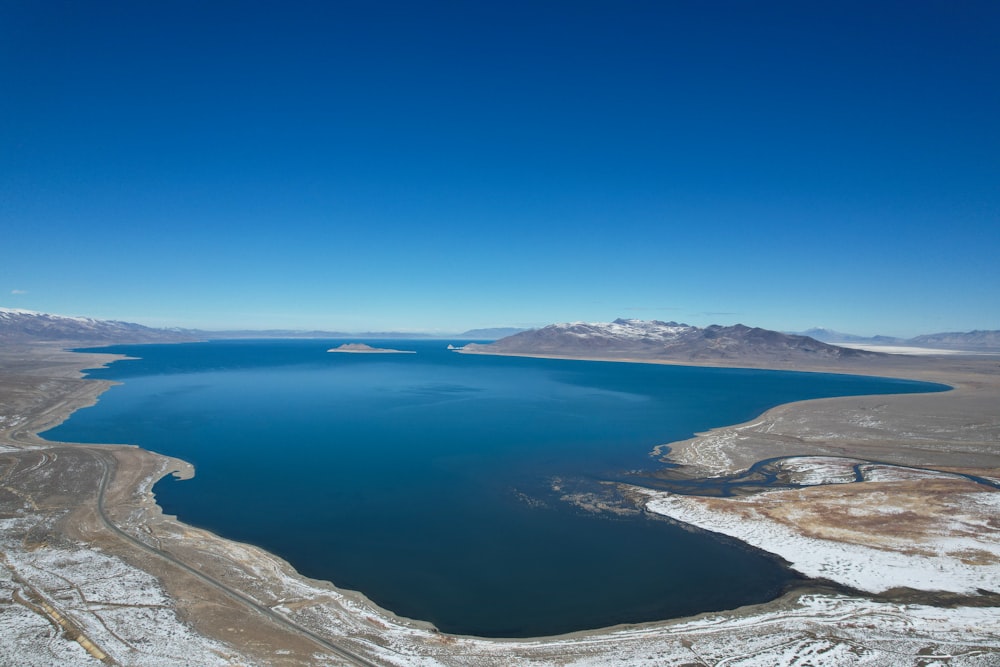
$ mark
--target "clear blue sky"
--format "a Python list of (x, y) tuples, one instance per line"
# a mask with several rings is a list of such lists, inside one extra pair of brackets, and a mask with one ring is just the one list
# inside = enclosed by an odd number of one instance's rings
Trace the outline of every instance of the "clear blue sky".
[(855, 333), (902, 335), (1000, 326), (1000, 2), (542, 2), (31, 2), (0, 0), (0, 305), (168, 326), (452, 331), (475, 327), (634, 317), (800, 330), (816, 324)]

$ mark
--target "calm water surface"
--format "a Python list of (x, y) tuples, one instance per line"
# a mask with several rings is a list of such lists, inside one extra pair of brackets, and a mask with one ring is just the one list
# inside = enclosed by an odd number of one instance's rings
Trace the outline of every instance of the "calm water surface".
[(462, 355), (445, 350), (448, 341), (366, 341), (373, 345), (418, 351), (407, 355), (329, 354), (326, 350), (344, 341), (271, 340), (102, 348), (140, 358), (90, 372), (89, 377), (123, 381), (45, 436), (51, 440), (127, 443), (193, 462), (197, 476), (188, 481), (163, 480), (154, 487), (159, 504), (185, 522), (263, 547), (290, 561), (302, 574), (361, 591), (395, 613), (434, 622), (443, 631), (490, 636), (530, 636), (675, 617), (773, 599), (797, 577), (772, 559), (733, 543), (639, 515), (591, 514), (559, 498), (566, 491), (595, 492), (627, 472), (662, 466), (649, 454), (654, 445), (685, 438), (708, 428), (745, 421), (776, 404), (816, 397), (937, 390), (940, 386), (906, 381), (834, 375)]

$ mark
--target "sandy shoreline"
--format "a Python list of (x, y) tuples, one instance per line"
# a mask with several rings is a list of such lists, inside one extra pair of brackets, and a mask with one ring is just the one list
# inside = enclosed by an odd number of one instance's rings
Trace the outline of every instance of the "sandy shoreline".
[[(79, 379), (79, 370), (113, 360), (109, 355), (67, 353), (48, 346), (3, 351), (1, 391), (14, 414), (0, 415), (0, 454), (4, 467), (4, 587), (11, 589), (0, 609), (18, 620), (7, 634), (16, 656), (38, 654), (37, 664), (46, 664), (57, 650), (61, 664), (96, 664), (81, 642), (37, 641), (39, 628), (55, 627), (44, 606), (17, 603), (16, 590), (30, 591), (97, 639), (91, 643), (122, 664), (180, 664), (196, 655), (201, 664), (326, 664), (473, 665), (512, 661), (536, 664), (594, 664), (624, 659), (631, 664), (695, 664), (709, 656), (731, 659), (730, 664), (777, 664), (815, 654), (840, 657), (830, 664), (863, 664), (877, 657), (881, 664), (912, 664), (923, 649), (949, 650), (953, 664), (990, 664), (1000, 650), (1000, 630), (996, 607), (963, 605), (950, 609), (802, 590), (770, 603), (735, 611), (626, 628), (611, 628), (540, 640), (488, 640), (442, 635), (424, 624), (394, 617), (362, 596), (299, 576), (287, 563), (252, 546), (234, 543), (163, 516), (150, 491), (164, 474), (191, 474), (188, 464), (128, 446), (76, 446), (45, 442), (34, 434), (62, 422), (73, 410), (92, 404), (110, 383)], [(832, 399), (779, 406), (749, 424), (726, 427), (671, 447), (671, 456), (704, 475), (736, 471), (753, 457), (836, 453), (904, 463), (935, 457), (932, 466), (970, 468), (1000, 474), (996, 407), (1000, 402), (997, 361), (932, 359), (910, 369), (897, 362), (863, 373), (943, 382), (956, 388), (948, 393)], [(67, 602), (66, 584), (38, 565), (41, 553), (29, 535), (49, 534), (48, 543), (84, 562), (112, 563), (137, 579), (157, 603), (157, 623), (139, 623), (151, 603), (130, 597), (128, 591), (93, 590), (94, 568), (58, 572), (88, 594)], [(52, 478), (72, 470), (80, 480), (76, 490), (53, 487)], [(119, 621), (93, 603), (102, 595), (114, 597)], [(184, 636), (180, 653), (170, 638)], [(129, 641), (129, 632), (148, 639)], [(862, 368), (839, 369), (861, 375)], [(856, 627), (843, 620), (858, 617)], [(835, 372), (831, 368), (797, 369)]]

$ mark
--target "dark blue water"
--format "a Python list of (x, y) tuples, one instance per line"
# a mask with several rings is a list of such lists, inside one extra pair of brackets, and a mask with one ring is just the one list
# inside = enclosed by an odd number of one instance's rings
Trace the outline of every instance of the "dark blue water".
[(621, 478), (622, 472), (657, 468), (651, 448), (713, 427), (745, 421), (778, 404), (815, 397), (938, 390), (942, 386), (897, 380), (817, 374), (461, 355), (446, 350), (447, 341), (368, 341), (372, 344), (418, 351), (407, 355), (328, 354), (325, 350), (343, 341), (285, 340), (130, 346), (102, 349), (139, 357), (88, 373), (90, 377), (123, 381), (45, 436), (51, 440), (134, 444), (194, 463), (197, 476), (187, 481), (163, 480), (154, 491), (166, 512), (227, 537), (259, 545), (287, 559), (303, 574), (361, 591), (397, 614), (431, 621), (444, 631), (491, 636), (530, 636), (683, 616), (773, 599), (797, 579), (795, 575), (770, 558), (727, 541), (644, 516), (589, 513), (563, 500), (553, 488), (600, 492), (600, 480)]

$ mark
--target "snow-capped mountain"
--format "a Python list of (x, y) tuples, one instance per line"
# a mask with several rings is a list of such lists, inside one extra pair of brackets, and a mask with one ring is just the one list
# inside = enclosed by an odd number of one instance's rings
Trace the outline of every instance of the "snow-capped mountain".
[(171, 342), (195, 339), (192, 333), (181, 330), (157, 329), (133, 323), (103, 320), (83, 317), (71, 317), (18, 309), (0, 308), (0, 342), (63, 341), (77, 343), (112, 343)]
[(686, 360), (776, 361), (862, 359), (881, 355), (826, 344), (809, 337), (750, 327), (740, 324), (729, 326), (714, 325), (702, 328), (680, 323), (626, 319), (605, 323), (580, 322), (555, 324), (513, 335), (488, 345), (467, 345), (466, 350), (472, 352), (494, 352), (512, 354), (549, 354), (567, 356), (615, 357)]

